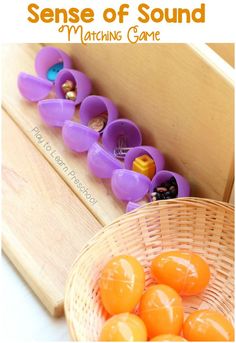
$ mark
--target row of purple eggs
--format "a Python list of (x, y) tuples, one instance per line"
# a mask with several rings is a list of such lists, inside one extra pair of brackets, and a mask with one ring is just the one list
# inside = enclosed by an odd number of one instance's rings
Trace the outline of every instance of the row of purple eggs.
[[(87, 160), (90, 171), (98, 178), (111, 178), (111, 183), (112, 191), (118, 199), (129, 202), (127, 206), (127, 212), (139, 206), (137, 202), (144, 198), (148, 193), (152, 193), (154, 189), (174, 176), (177, 183), (178, 189), (177, 197), (182, 197), (189, 196), (190, 190), (188, 181), (182, 176), (171, 171), (164, 170), (165, 162), (163, 155), (155, 148), (151, 146), (142, 146), (142, 136), (140, 130), (135, 123), (126, 119), (118, 119), (118, 110), (111, 100), (102, 96), (89, 95), (92, 90), (91, 80), (83, 73), (73, 69), (70, 69), (72, 65), (70, 57), (59, 49), (51, 47), (43, 47), (36, 56), (35, 65), (37, 76), (30, 75), (25, 73), (20, 73), (18, 77), (18, 87), (23, 97), (30, 101), (38, 102), (38, 108), (42, 119), (47, 125), (51, 126), (62, 127), (62, 135), (65, 145), (74, 151), (79, 153), (88, 151)], [(133, 161), (138, 157), (145, 154), (149, 155), (154, 160), (156, 167), (156, 172), (152, 180), (142, 174), (133, 171), (132, 168)], [(59, 62), (63, 62), (63, 68), (59, 71), (55, 79), (55, 91), (58, 99), (45, 99), (53, 88), (54, 82), (47, 80), (47, 72), (50, 67)], [(88, 126), (90, 120), (95, 117), (104, 112), (108, 114), (108, 119), (106, 127), (100, 132), (95, 131)], [(124, 159), (124, 165), (115, 157), (114, 150), (117, 146), (117, 142), (120, 136), (126, 137), (126, 145), (130, 148)], [(66, 80), (71, 80), (77, 87), (77, 96), (75, 101), (65, 99), (62, 90), (62, 85)], [(80, 124), (71, 120), (75, 112), (75, 106), (80, 104)], [(101, 135), (103, 148), (98, 142)]]

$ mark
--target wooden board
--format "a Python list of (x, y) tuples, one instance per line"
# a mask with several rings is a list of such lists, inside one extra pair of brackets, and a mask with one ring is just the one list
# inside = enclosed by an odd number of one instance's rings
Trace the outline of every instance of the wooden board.
[(216, 52), (226, 61), (233, 67), (234, 67), (235, 56), (234, 53), (235, 47), (234, 43), (208, 43), (208, 46), (214, 50)]
[[(35, 74), (34, 67), (34, 60), (36, 53), (40, 50), (41, 46), (36, 44), (30, 44), (26, 45), (8, 45), (3, 48), (3, 65), (9, 66), (3, 69), (3, 105), (5, 109), (13, 119), (57, 171), (98, 220), (103, 224), (108, 224), (112, 220), (116, 219), (120, 215), (124, 213), (125, 205), (117, 200), (112, 193), (109, 180), (102, 180), (95, 177), (90, 173), (87, 167), (87, 163), (86, 154), (77, 154), (72, 152), (64, 146), (61, 135), (61, 129), (52, 129), (43, 124), (37, 110), (37, 106), (23, 99), (19, 93), (17, 87), (17, 76), (20, 71)], [(79, 179), (84, 187), (81, 192), (74, 180)], [(61, 161), (64, 162), (63, 167), (55, 161), (55, 156), (59, 156)], [(44, 146), (47, 141), (51, 147), (51, 151), (47, 151)], [(67, 175), (73, 171), (75, 175)], [(55, 150), (54, 158), (51, 153)], [(64, 165), (68, 168), (65, 173)], [(87, 188), (87, 193), (83, 192)], [(89, 193), (91, 197), (89, 200)], [(76, 116), (75, 120), (78, 120)]]
[(3, 200), (3, 219), (2, 242), (4, 251), (29, 285), (52, 315), (57, 316), (63, 315), (64, 286), (70, 268), (81, 248), (93, 234), (97, 232), (101, 226), (93, 216), (75, 195), (35, 147), (16, 125), (9, 116), (3, 113), (3, 149), (2, 172)]
[(229, 202), (232, 204), (236, 203), (235, 202), (234, 200), (235, 198), (235, 193), (234, 186), (233, 184), (232, 190), (230, 196)]
[[(191, 196), (196, 196), (228, 201), (233, 181), (233, 153), (234, 139), (233, 135), (234, 119), (234, 92), (233, 81), (234, 69), (221, 59), (216, 60), (213, 51), (206, 45), (201, 50), (185, 44), (148, 44), (144, 45), (114, 44), (89, 44), (85, 46), (78, 44), (55, 44), (74, 57), (75, 65), (88, 74), (93, 81), (95, 92), (110, 97), (118, 106), (122, 117), (126, 117), (133, 120), (140, 126), (144, 139), (144, 143), (156, 146), (163, 152), (167, 160), (167, 169), (173, 170), (185, 175), (191, 184)], [(227, 68), (228, 75), (223, 73)]]
[[(52, 129), (43, 124), (39, 116), (36, 105), (23, 100), (17, 89), (16, 83), (18, 72), (23, 71), (34, 74), (34, 57), (42, 46), (38, 44), (4, 46), (2, 51), (3, 73), (3, 106), (13, 123), (8, 119), (10, 128), (4, 129), (5, 140), (4, 149), (12, 149), (10, 153), (5, 154), (5, 162), (16, 164), (23, 176), (34, 191), (32, 202), (30, 192), (25, 191), (24, 182), (20, 181), (15, 188), (15, 174), (10, 174), (10, 186), (8, 182), (8, 172), (4, 184), (7, 188), (5, 203), (5, 222), (3, 246), (4, 250), (41, 300), (54, 315), (62, 314), (63, 290), (65, 279), (69, 266), (81, 245), (102, 225), (109, 223), (123, 213), (125, 205), (114, 198), (108, 181), (100, 180), (92, 176), (87, 167), (86, 154), (75, 154), (63, 146), (60, 129)], [(219, 65), (196, 49), (191, 46), (183, 44), (131, 45), (83, 45), (57, 45), (73, 56), (75, 66), (86, 72), (92, 79), (95, 93), (110, 97), (118, 106), (121, 116), (134, 120), (140, 127), (143, 134), (143, 142), (158, 147), (166, 156), (167, 168), (179, 172), (187, 177), (190, 181), (193, 196), (200, 196), (222, 200), (229, 200), (234, 179), (233, 166), (233, 84), (229, 75), (231, 71), (226, 75)], [(50, 153), (54, 150), (67, 167), (67, 171), (73, 171), (95, 201), (93, 205)], [(32, 226), (43, 225), (44, 229), (34, 236), (34, 245), (26, 239), (24, 245), (21, 240), (31, 233)], [(42, 242), (49, 231), (51, 235), (46, 250)], [(67, 253), (60, 249), (64, 242), (72, 245)], [(42, 203), (51, 209), (46, 216), (41, 214), (46, 207), (41, 208)], [(51, 146), (50, 152), (44, 148), (46, 142)], [(18, 143), (18, 135), (25, 143)], [(49, 200), (42, 201), (47, 193)], [(91, 220), (94, 224), (86, 230)], [(34, 252), (39, 257), (31, 258)], [(218, 57), (229, 68), (228, 64)], [(77, 112), (74, 120), (78, 120)], [(74, 216), (70, 218), (71, 210)], [(38, 215), (33, 216), (35, 210)], [(7, 195), (13, 193), (12, 197)]]

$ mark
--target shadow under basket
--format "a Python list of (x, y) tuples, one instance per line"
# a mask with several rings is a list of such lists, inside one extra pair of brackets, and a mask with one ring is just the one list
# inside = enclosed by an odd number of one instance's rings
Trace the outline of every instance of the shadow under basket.
[(100, 271), (112, 257), (122, 254), (127, 254), (136, 257), (145, 268), (147, 288), (153, 281), (150, 274), (150, 266), (152, 259), (163, 251), (179, 249), (184, 249), (199, 254), (208, 262), (211, 272), (211, 278), (208, 287), (200, 295), (183, 298), (185, 315), (199, 309), (212, 309), (222, 313), (233, 323), (234, 307), (234, 207), (228, 204), (211, 200), (195, 198), (181, 198), (177, 199), (150, 203), (122, 216), (99, 232), (89, 241), (74, 263), (67, 282), (65, 297), (65, 312), (72, 340), (91, 341), (97, 341), (107, 315), (101, 304), (98, 286)]

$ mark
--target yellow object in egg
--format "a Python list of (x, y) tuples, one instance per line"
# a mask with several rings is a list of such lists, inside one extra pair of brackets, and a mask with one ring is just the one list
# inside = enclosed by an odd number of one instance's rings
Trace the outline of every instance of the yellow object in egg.
[(150, 156), (145, 154), (136, 158), (133, 162), (132, 169), (134, 171), (142, 174), (150, 178), (151, 179), (153, 178), (156, 172), (156, 166), (154, 161)]

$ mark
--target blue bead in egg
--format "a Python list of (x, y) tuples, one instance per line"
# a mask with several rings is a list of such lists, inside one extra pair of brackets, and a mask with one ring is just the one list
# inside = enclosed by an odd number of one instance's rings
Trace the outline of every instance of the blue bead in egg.
[(55, 81), (56, 78), (58, 73), (62, 68), (63, 70), (63, 62), (60, 62), (53, 65), (53, 66), (48, 69), (47, 74), (47, 79), (50, 81)]

